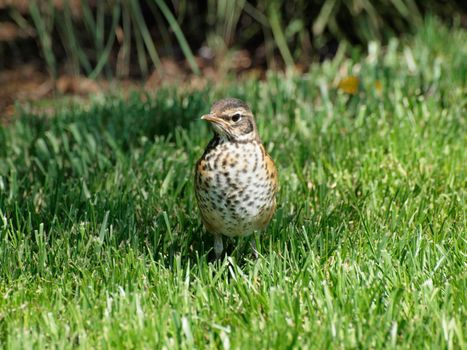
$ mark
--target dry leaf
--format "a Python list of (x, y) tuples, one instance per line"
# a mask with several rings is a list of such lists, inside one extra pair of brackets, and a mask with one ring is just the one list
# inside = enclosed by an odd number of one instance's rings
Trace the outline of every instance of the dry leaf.
[(338, 84), (338, 88), (347, 93), (352, 94), (356, 94), (358, 90), (360, 81), (358, 77), (354, 76), (350, 76), (343, 78)]
[(375, 83), (375, 89), (378, 95), (381, 94), (382, 90), (382, 84), (380, 80), (376, 80)]

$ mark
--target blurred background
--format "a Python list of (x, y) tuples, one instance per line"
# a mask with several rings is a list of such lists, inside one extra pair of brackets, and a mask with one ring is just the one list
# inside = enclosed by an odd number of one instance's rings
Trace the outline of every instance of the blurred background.
[(251, 76), (261, 79), (267, 70), (294, 69), (305, 73), (313, 64), (335, 56), (340, 50), (349, 55), (367, 49), (369, 42), (376, 41), (386, 44), (393, 36), (401, 38), (416, 31), (427, 16), (437, 17), (447, 25), (467, 26), (467, 1), (413, 0), (296, 0), (209, 0), (201, 1), (179, 0), (28, 0), (0, 0), (0, 115), (13, 114), (15, 101), (37, 100), (58, 95), (85, 95), (109, 89), (113, 86), (153, 89), (162, 84), (173, 84), (181, 82), (191, 87), (201, 87), (209, 81), (216, 82), (230, 77)]

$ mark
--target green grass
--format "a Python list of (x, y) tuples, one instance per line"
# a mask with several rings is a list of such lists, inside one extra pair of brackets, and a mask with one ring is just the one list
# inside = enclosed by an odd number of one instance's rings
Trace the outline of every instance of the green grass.
[[(25, 113), (12, 124), (0, 130), (0, 345), (5, 348), (257, 348), (448, 348), (465, 348), (466, 310), (466, 235), (465, 194), (466, 182), (465, 131), (467, 62), (465, 30), (443, 28), (435, 22), (427, 22), (414, 39), (405, 42), (392, 41), (388, 47), (372, 46), (367, 56), (354, 52), (314, 66), (307, 75), (269, 74), (265, 81), (234, 82), (197, 92), (183, 92), (167, 89), (148, 96), (132, 95), (127, 101), (115, 95), (97, 99), (88, 107), (59, 108), (54, 118)], [(193, 193), (193, 165), (210, 138), (210, 130), (199, 118), (214, 99), (231, 95), (245, 99), (255, 111), (263, 141), (278, 165), (281, 183), (277, 213), (263, 236), (258, 238), (260, 258), (250, 260), (247, 240), (230, 241), (230, 255), (220, 262), (212, 260), (212, 238), (203, 232)], [(339, 70), (361, 77), (360, 93), (352, 96), (334, 88)], [(377, 80), (382, 84), (381, 92), (374, 88)]]

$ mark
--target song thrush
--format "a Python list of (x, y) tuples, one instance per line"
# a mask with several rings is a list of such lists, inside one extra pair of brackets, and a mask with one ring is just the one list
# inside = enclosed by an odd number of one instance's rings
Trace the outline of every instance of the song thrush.
[(264, 229), (273, 215), (276, 207), (275, 195), (278, 187), (278, 180), (277, 171), (273, 161), (266, 151), (260, 140), (253, 114), (246, 103), (238, 99), (227, 98), (216, 102), (212, 105), (210, 113), (200, 118), (213, 124), (214, 136), (196, 165), (195, 174), (195, 190), (202, 221), (207, 231), (214, 235), (214, 247), (215, 255), (219, 258), (223, 250), (222, 234), (229, 237), (247, 236), (257, 230)]

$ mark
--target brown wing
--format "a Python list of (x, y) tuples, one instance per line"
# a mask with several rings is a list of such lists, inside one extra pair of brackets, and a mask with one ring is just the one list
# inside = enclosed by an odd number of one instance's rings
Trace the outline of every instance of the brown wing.
[(277, 169), (274, 162), (270, 156), (265, 150), (263, 145), (261, 143), (261, 148), (265, 158), (266, 166), (268, 174), (268, 179), (272, 182), (273, 186), (274, 194), (276, 194), (278, 189), (278, 174)]
[(277, 193), (278, 189), (278, 174), (277, 169), (274, 162), (265, 149), (263, 145), (260, 146), (264, 155), (268, 177), (272, 184), (273, 198), (271, 205), (265, 209), (263, 213), (261, 213), (259, 225), (261, 229), (265, 228), (271, 219), (276, 209), (276, 199), (275, 197)]

